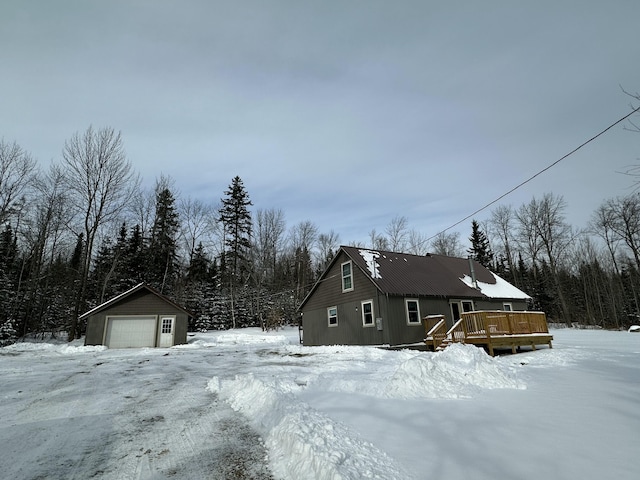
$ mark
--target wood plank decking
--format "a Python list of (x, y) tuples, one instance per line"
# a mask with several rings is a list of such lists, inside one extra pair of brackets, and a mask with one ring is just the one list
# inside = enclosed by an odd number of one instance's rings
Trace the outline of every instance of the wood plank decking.
[(546, 317), (543, 312), (478, 311), (462, 313), (460, 319), (447, 331), (444, 315), (427, 316), (423, 320), (426, 334), (425, 343), (428, 349), (435, 351), (440, 350), (452, 343), (458, 343), (472, 344), (486, 348), (490, 355), (494, 357), (495, 349), (510, 348), (513, 354), (520, 346), (530, 346), (534, 351), (537, 345), (548, 345), (551, 349), (553, 336), (549, 334)]

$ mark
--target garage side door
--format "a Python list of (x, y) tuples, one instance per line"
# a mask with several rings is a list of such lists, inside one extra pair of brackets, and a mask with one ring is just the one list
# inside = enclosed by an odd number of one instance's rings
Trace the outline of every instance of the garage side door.
[(107, 329), (105, 341), (105, 345), (110, 348), (154, 347), (156, 340), (156, 329), (157, 321), (155, 316), (143, 317), (137, 316), (135, 317), (112, 317), (107, 319)]

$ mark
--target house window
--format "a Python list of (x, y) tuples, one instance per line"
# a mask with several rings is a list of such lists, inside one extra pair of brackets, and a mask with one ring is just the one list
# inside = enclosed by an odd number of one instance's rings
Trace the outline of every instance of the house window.
[(407, 323), (413, 325), (417, 324), (420, 325), (420, 320), (419, 303), (417, 299), (405, 299), (406, 312), (407, 318)]
[(367, 327), (368, 326), (374, 326), (373, 306), (373, 302), (370, 300), (361, 302), (362, 310), (362, 318), (363, 326)]
[(473, 303), (472, 301), (462, 301), (461, 303), (463, 312), (470, 312), (474, 310)]
[(513, 311), (512, 304), (513, 303), (505, 303), (507, 302), (503, 303), (503, 310), (506, 311)]
[(171, 318), (163, 318), (162, 320), (161, 333), (165, 334), (169, 334), (172, 333), (172, 329), (173, 319)]
[(353, 291), (352, 265), (351, 261), (343, 263), (341, 266), (342, 274), (342, 291), (344, 292)]
[(328, 326), (330, 327), (334, 327), (338, 325), (338, 320), (337, 307), (331, 307), (327, 309), (328, 319)]

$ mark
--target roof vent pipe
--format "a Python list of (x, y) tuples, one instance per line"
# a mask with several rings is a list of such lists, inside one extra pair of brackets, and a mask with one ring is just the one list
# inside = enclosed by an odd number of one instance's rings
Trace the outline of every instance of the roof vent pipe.
[(472, 282), (473, 288), (478, 289), (479, 289), (478, 286), (474, 268), (473, 261), (472, 257), (470, 256), (468, 257), (470, 269)]

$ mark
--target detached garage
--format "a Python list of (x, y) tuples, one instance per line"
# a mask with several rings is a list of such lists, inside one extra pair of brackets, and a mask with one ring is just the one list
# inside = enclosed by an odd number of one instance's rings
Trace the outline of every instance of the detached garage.
[(87, 321), (85, 345), (104, 345), (110, 348), (168, 347), (186, 343), (188, 321), (192, 315), (186, 310), (144, 283), (139, 285), (121, 294), (85, 313), (79, 319)]

